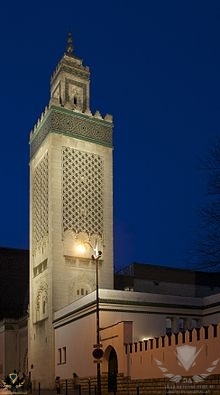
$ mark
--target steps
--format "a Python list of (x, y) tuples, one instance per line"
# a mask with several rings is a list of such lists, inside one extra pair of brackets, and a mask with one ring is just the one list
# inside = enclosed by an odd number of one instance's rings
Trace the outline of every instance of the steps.
[[(180, 391), (181, 395), (189, 395), (189, 393), (193, 393), (203, 395), (208, 393), (210, 395), (220, 395), (220, 375), (211, 375), (200, 383), (183, 383), (183, 380), (179, 383), (174, 383), (169, 380), (164, 378), (156, 379), (134, 379), (132, 380), (120, 373), (117, 378), (117, 395), (167, 395), (172, 394), (174, 395)], [(80, 379), (81, 395), (96, 395), (96, 377), (85, 377)], [(102, 395), (115, 395), (112, 393), (108, 392), (108, 377), (106, 373), (101, 376), (102, 390)], [(62, 393), (65, 393), (65, 385), (67, 385), (66, 395), (73, 395), (73, 387), (72, 380), (68, 379), (64, 384)], [(79, 395), (80, 391), (75, 391), (74, 394)], [(171, 391), (169, 393), (168, 387)]]

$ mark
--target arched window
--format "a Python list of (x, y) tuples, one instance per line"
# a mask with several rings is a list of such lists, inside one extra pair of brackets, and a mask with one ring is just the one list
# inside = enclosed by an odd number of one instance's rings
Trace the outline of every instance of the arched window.
[(172, 319), (169, 317), (167, 317), (166, 320), (166, 334), (171, 334), (172, 332)]
[(81, 296), (88, 295), (89, 292), (88, 289), (83, 288), (77, 289), (76, 293), (78, 295), (76, 296)]
[(46, 312), (46, 302), (47, 301), (43, 300), (43, 303), (42, 310), (44, 316)]
[(191, 328), (193, 329), (194, 328), (198, 328), (200, 326), (198, 320), (196, 319), (192, 319), (191, 324)]
[(181, 317), (179, 318), (178, 327), (180, 328), (178, 328), (180, 332), (184, 332), (186, 329), (185, 325), (186, 325), (185, 319)]
[(47, 294), (47, 290), (45, 285), (43, 285), (39, 288), (36, 300), (36, 321), (40, 321), (46, 318), (48, 314), (48, 308), (47, 303), (48, 299)]

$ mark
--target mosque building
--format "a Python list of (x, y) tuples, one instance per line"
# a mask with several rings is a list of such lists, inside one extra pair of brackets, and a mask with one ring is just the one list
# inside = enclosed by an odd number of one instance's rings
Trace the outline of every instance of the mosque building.
[[(90, 109), (90, 70), (75, 53), (71, 35), (69, 35), (66, 49), (51, 78), (49, 102), (30, 134), (30, 244), (29, 269), (29, 308), (17, 317), (7, 316), (7, 312), (1, 317), (0, 330), (0, 375), (6, 376), (16, 360), (6, 356), (9, 344), (6, 339), (17, 339), (16, 370), (25, 370), (30, 376), (35, 389), (40, 381), (42, 388), (54, 389), (54, 378), (59, 375), (62, 379), (71, 378), (74, 371), (80, 377), (95, 377), (98, 370), (100, 375), (121, 375), (138, 379), (147, 377), (145, 366), (140, 356), (132, 361), (132, 352), (140, 353), (150, 339), (161, 339), (172, 334), (215, 325), (217, 333), (220, 319), (220, 274), (195, 272), (188, 270), (133, 263), (118, 273), (114, 273), (113, 251), (113, 117), (108, 114), (102, 116), (98, 110), (93, 114)], [(163, 373), (158, 368), (158, 378)], [(163, 346), (156, 344), (155, 348)]]

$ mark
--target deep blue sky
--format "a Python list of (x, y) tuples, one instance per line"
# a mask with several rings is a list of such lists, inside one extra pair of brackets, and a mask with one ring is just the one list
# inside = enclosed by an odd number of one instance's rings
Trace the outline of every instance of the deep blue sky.
[(200, 161), (220, 134), (220, 2), (196, 0), (172, 1), (143, 0), (79, 1), (69, 0), (62, 2), (55, 0), (13, 1), (1, 3), (0, 12), (1, 60), (0, 65), (1, 87), (1, 129), (0, 162), (1, 169), (0, 246), (28, 248), (29, 184), (29, 133), (48, 101), (50, 77), (65, 50), (68, 31), (72, 31), (76, 55), (84, 59), (84, 65), (89, 65), (91, 72), (91, 111), (100, 110), (101, 114), (111, 113), (114, 118), (114, 217), (115, 261), (117, 269), (134, 261), (175, 266), (189, 266), (188, 254), (199, 225), (197, 210), (203, 200), (206, 188), (203, 172), (199, 170)]

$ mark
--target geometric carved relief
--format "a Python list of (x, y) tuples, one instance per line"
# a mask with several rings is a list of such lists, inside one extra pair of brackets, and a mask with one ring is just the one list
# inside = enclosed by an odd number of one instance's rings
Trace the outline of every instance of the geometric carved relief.
[(48, 287), (46, 283), (47, 282), (42, 282), (39, 287), (37, 291), (36, 299), (35, 300), (35, 307), (36, 317), (36, 321), (39, 321), (45, 319), (48, 315)]
[(33, 250), (35, 250), (38, 244), (48, 233), (48, 151), (35, 169), (33, 173), (33, 184), (32, 207), (32, 236)]
[(94, 141), (99, 143), (105, 146), (112, 147), (112, 123), (108, 122), (102, 123), (96, 121), (94, 126), (94, 117), (89, 117), (81, 118), (78, 114), (74, 112), (70, 113), (66, 113), (61, 110), (57, 108), (51, 110), (48, 114), (46, 119), (40, 127), (40, 130), (37, 134), (36, 131), (32, 134), (30, 148), (30, 157), (32, 158), (42, 144), (47, 135), (53, 132), (72, 137), (76, 137), (79, 139)]
[(47, 269), (47, 259), (46, 259), (42, 262), (41, 262), (33, 268), (33, 276), (35, 277), (40, 274)]
[(79, 111), (84, 111), (86, 108), (86, 98), (86, 85), (77, 81), (70, 80), (66, 79), (66, 90), (65, 88), (66, 96), (65, 98), (69, 103), (70, 101), (72, 109), (76, 109)]
[(104, 164), (103, 159), (101, 156), (91, 153), (79, 151), (68, 147), (63, 147), (62, 154), (63, 173), (62, 178), (63, 217), (63, 232), (70, 230), (74, 231), (75, 233), (84, 232), (90, 235), (96, 234), (102, 236), (103, 234), (103, 204)]
[(69, 290), (68, 295), (69, 293), (69, 303), (70, 303), (92, 292), (95, 288), (95, 274), (90, 273), (86, 273), (86, 275), (84, 271), (84, 273), (80, 275), (76, 275), (74, 281), (70, 283)]

